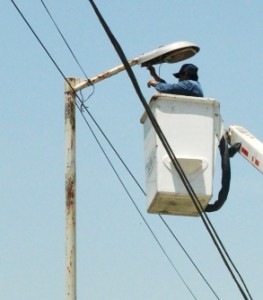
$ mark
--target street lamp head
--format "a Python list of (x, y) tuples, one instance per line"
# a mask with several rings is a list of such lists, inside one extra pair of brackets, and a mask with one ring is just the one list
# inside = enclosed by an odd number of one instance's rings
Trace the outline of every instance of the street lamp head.
[[(199, 51), (199, 47), (189, 42), (184, 41), (180, 41), (160, 47), (150, 52), (144, 54), (139, 57), (128, 62), (131, 67), (139, 64), (143, 67), (148, 67), (152, 65), (164, 63), (175, 63), (189, 58), (195, 55)], [(74, 86), (74, 91), (76, 92), (86, 87), (108, 78), (120, 72), (125, 70), (125, 65), (121, 65), (102, 73), (88, 80), (84, 80), (78, 84)]]
[(164, 63), (175, 63), (189, 58), (193, 56), (200, 50), (198, 46), (197, 46), (192, 43), (184, 41), (180, 41), (164, 46), (160, 47), (152, 51), (142, 55), (138, 58), (138, 64), (141, 64), (142, 67), (147, 67), (151, 65), (159, 64)]

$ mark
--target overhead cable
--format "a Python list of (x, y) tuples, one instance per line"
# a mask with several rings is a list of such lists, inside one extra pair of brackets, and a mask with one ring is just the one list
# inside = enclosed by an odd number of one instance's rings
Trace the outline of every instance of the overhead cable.
[(46, 11), (53, 23), (60, 35), (65, 43), (67, 47), (71, 53), (74, 59), (78, 65), (82, 72), (86, 78), (87, 80), (88, 78), (88, 77), (85, 72), (83, 68), (79, 62), (77, 58), (72, 50), (64, 36), (58, 26), (51, 14), (44, 1), (42, 0), (40, 0)]
[(84, 114), (84, 113), (77, 104), (77, 106), (81, 113), (83, 118), (90, 130), (93, 136), (101, 150), (118, 179), (128, 196), (132, 202), (135, 208), (141, 217), (143, 221), (151, 233), (157, 243), (177, 274), (180, 278), (186, 287), (189, 292), (190, 292), (194, 299), (198, 299), (196, 297), (190, 288), (177, 269), (171, 259), (168, 255), (148, 223), (138, 207), (121, 178), (116, 170), (102, 146), (94, 132), (87, 120)]
[[(147, 195), (146, 194), (142, 187), (129, 168), (120, 155), (110, 141), (103, 131), (90, 112), (87, 108), (88, 107), (84, 107), (89, 116), (97, 127), (116, 155), (125, 168), (132, 178), (138, 187), (144, 195), (145, 196)], [(218, 295), (216, 293), (209, 283), (193, 260), (187, 252), (179, 240), (166, 222), (163, 217), (159, 214), (160, 219), (164, 224), (167, 228), (182, 250), (186, 255), (197, 271), (208, 286), (217, 299), (219, 299)]]
[(45, 0), (40, 0), (47, 13), (54, 25), (64, 42), (71, 54), (77, 64), (85, 77), (92, 87), (92, 91), (90, 95), (89, 95), (87, 100), (94, 94), (95, 90), (95, 85), (91, 82), (86, 73), (84, 69), (77, 58), (69, 44), (66, 39), (56, 22), (47, 6), (44, 1)]
[(11, 0), (12, 4), (13, 4), (20, 15), (31, 31), (46, 53), (59, 72), (63, 78), (67, 81), (67, 79), (61, 70), (58, 65), (49, 52), (34, 30), (25, 17), (21, 11), (16, 4), (14, 0)]
[[(111, 42), (122, 62), (128, 74), (140, 100), (142, 103), (150, 120), (164, 147), (174, 166), (177, 171), (195, 206), (201, 217), (203, 222), (209, 233), (220, 255), (231, 275), (242, 295), (246, 299), (252, 298), (249, 292), (247, 295), (238, 281), (229, 264), (225, 256), (225, 249), (221, 247), (222, 242), (218, 240), (218, 235), (215, 235), (215, 230), (203, 209), (201, 204), (190, 184), (185, 174), (173, 152), (167, 140), (163, 134), (160, 127), (150, 109), (141, 91), (135, 76), (122, 49), (120, 45), (112, 33), (110, 29), (99, 11), (93, 0), (89, 0), (89, 1), (101, 24), (109, 38)], [(232, 259), (230, 262), (233, 265)], [(248, 289), (245, 287), (246, 291)]]
[[(146, 194), (138, 182), (135, 177), (131, 172), (128, 167), (118, 153), (104, 133), (101, 129), (100, 127), (87, 108), (83, 104), (83, 100), (79, 101), (81, 102), (80, 110), (82, 114), (82, 110), (84, 106), (86, 110), (90, 117), (103, 135), (104, 137), (111, 147), (126, 169), (137, 185), (143, 193), (145, 196)], [(47, 7), (43, 0), (40, 0), (56, 28), (66, 45), (76, 62), (82, 71), (85, 77), (89, 80), (85, 72), (83, 67), (81, 66), (79, 62), (62, 32), (58, 26), (50, 11)], [(175, 239), (193, 264), (195, 268), (196, 268), (198, 272), (208, 285), (217, 298), (219, 299), (218, 297), (207, 281), (206, 279), (192, 260), (189, 255), (183, 247), (182, 245), (171, 230), (168, 225), (160, 215), (160, 218), (162, 221), (172, 234)], [(88, 127), (91, 129), (90, 125), (88, 123)], [(94, 132), (91, 133), (94, 135)], [(96, 138), (97, 142), (99, 141)], [(93, 87), (94, 89), (94, 84)], [(84, 118), (83, 114), (82, 115)]]
[[(47, 50), (46, 48), (34, 31), (21, 12), (13, 0), (11, 0), (14, 5), (30, 29), (37, 39), (38, 41), (46, 52), (49, 57), (52, 61), (62, 76), (65, 80), (70, 85), (70, 84), (65, 76), (55, 61)], [(73, 90), (75, 89), (71, 86), (69, 87), (73, 88), (71, 89)], [(43, 2), (42, 0), (42, 4), (46, 7)], [(78, 96), (79, 100), (81, 99)], [(51, 15), (50, 16), (52, 19)]]
[[(72, 86), (70, 82), (63, 73), (51, 55), (38, 36), (35, 32), (32, 27), (26, 19), (23, 14), (14, 1), (15, 0), (11, 0), (16, 9), (27, 25), (38, 41), (59, 72), (72, 90), (73, 91), (74, 91), (74, 87)], [(140, 214), (146, 224), (146, 225), (152, 234), (154, 238), (169, 261), (172, 266), (187, 288), (193, 297), (193, 298), (197, 300), (197, 299), (185, 281), (177, 270), (175, 266), (170, 258), (166, 252), (148, 224), (140, 211), (139, 212)], [(83, 114), (83, 109), (82, 111), (81, 107), (76, 104), (81, 114)], [(82, 104), (82, 102), (83, 102), (77, 94), (76, 95), (76, 96)], [(137, 210), (138, 210), (138, 208), (134, 201), (135, 200), (131, 201), (134, 203)], [(120, 179), (119, 175), (117, 174), (116, 174), (119, 179)], [(128, 192), (128, 191), (124, 185), (125, 190)]]

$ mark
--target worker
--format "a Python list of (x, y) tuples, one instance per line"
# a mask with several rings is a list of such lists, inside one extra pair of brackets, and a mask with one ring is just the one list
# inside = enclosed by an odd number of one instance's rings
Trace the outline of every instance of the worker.
[(174, 84), (167, 83), (157, 75), (154, 66), (147, 67), (154, 79), (150, 80), (147, 84), (148, 87), (155, 87), (158, 92), (163, 93), (182, 95), (189, 96), (199, 97), (203, 97), (203, 92), (200, 84), (198, 81), (198, 69), (195, 65), (191, 64), (184, 64), (181, 68), (178, 73), (172, 74), (179, 79), (178, 83), (172, 83)]

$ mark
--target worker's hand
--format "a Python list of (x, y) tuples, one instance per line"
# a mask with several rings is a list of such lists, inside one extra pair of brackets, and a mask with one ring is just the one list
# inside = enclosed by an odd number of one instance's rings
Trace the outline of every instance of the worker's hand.
[(150, 80), (147, 84), (148, 87), (150, 88), (152, 85), (154, 87), (158, 82), (155, 80)]

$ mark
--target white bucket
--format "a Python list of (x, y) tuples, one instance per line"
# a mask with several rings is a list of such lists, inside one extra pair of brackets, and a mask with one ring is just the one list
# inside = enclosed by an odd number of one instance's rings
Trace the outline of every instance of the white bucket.
[[(212, 99), (172, 95), (166, 94), (155, 94), (150, 101), (149, 106), (168, 142), (186, 175), (204, 209), (213, 195), (213, 177), (216, 151), (223, 131), (223, 125), (220, 113), (220, 103)], [(144, 113), (140, 120), (144, 125), (144, 143), (145, 169), (147, 196), (147, 209), (149, 213), (157, 213), (183, 215), (199, 215), (186, 189), (172, 163), (152, 125), (146, 113)]]

